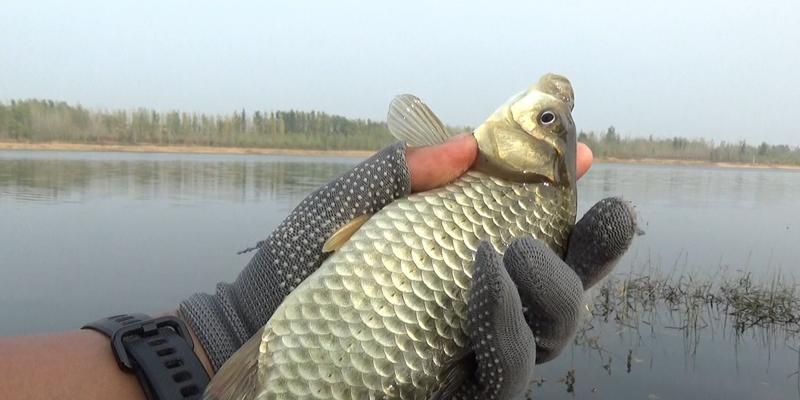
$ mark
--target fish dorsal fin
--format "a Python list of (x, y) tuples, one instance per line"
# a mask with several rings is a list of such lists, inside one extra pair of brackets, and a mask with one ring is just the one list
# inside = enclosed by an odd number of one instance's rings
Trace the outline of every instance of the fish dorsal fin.
[(428, 146), (443, 143), (451, 136), (440, 120), (423, 101), (411, 94), (403, 94), (394, 98), (390, 105), (387, 118), (387, 123), (390, 131), (394, 137), (405, 142), (411, 146)]
[(349, 239), (371, 216), (371, 214), (365, 214), (355, 218), (334, 232), (323, 245), (322, 252), (325, 253), (337, 250), (345, 244)]

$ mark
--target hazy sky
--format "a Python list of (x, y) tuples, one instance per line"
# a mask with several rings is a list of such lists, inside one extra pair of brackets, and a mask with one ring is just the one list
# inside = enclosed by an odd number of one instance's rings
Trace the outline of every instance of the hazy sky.
[(423, 98), (446, 123), (477, 125), (501, 103), (548, 71), (564, 74), (572, 80), (576, 93), (575, 120), (581, 130), (602, 130), (613, 123), (623, 136), (702, 136), (722, 140), (800, 144), (800, 1), (550, 1), (546, 2), (364, 1), (219, 2), (211, 4), (199, 1), (2, 1), (0, 8), (0, 100), (35, 97), (62, 100), (95, 108), (148, 108), (225, 113), (235, 110), (316, 109), (348, 116), (384, 119), (387, 105), (395, 93), (412, 92)]

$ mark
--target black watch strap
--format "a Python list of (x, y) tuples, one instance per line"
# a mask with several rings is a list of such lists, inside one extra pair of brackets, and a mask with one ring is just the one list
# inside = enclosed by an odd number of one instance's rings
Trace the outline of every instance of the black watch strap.
[(113, 352), (121, 369), (136, 375), (148, 400), (184, 399), (200, 399), (209, 379), (205, 369), (193, 350), (193, 343), (184, 322), (175, 317), (164, 317), (153, 319), (143, 314), (123, 314), (102, 319), (86, 325), (81, 328), (99, 331), (111, 338)]

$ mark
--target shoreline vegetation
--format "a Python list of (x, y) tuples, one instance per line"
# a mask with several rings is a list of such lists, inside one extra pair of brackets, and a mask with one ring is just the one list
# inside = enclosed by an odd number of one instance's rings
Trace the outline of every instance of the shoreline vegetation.
[[(93, 110), (59, 101), (30, 99), (0, 102), (0, 150), (115, 151), (138, 152), (250, 154), (365, 157), (394, 141), (385, 122), (366, 119), (354, 119), (318, 111), (237, 111), (227, 115), (214, 115), (176, 111), (162, 112), (142, 108), (134, 110)], [(685, 138), (623, 137), (611, 126), (604, 132), (580, 132), (577, 138), (591, 148), (598, 162), (692, 165), (749, 168), (783, 168), (800, 169), (800, 146), (776, 145), (764, 143), (753, 145), (744, 141), (732, 142)], [(454, 132), (470, 131), (471, 127), (447, 127)]]

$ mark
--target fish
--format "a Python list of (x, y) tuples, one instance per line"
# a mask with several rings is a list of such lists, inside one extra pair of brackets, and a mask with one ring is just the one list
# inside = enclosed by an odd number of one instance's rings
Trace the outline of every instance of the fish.
[[(513, 240), (528, 234), (542, 241), (563, 258), (576, 215), (576, 132), (572, 114), (574, 94), (570, 81), (561, 75), (545, 74), (536, 83), (506, 101), (472, 132), (478, 146), (478, 155), (472, 167), (458, 179), (442, 187), (396, 199), (372, 215), (362, 215), (335, 232), (322, 248), (333, 253), (285, 298), (263, 328), (249, 340), (219, 369), (205, 392), (204, 399), (371, 399), (375, 398), (426, 399), (443, 390), (442, 385), (455, 370), (469, 368), (470, 341), (466, 334), (467, 306), (476, 252), (482, 240), (502, 254)], [(451, 134), (423, 101), (408, 93), (396, 97), (389, 106), (388, 125), (393, 135), (413, 147), (444, 143)]]

